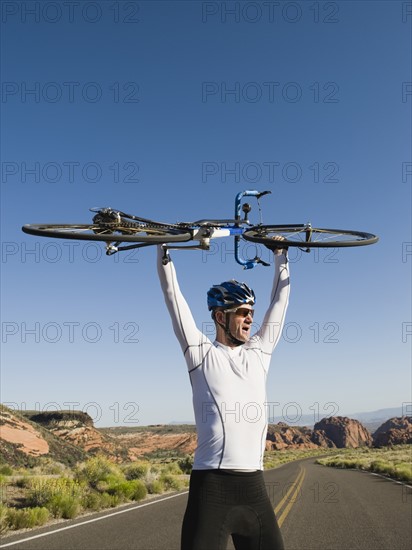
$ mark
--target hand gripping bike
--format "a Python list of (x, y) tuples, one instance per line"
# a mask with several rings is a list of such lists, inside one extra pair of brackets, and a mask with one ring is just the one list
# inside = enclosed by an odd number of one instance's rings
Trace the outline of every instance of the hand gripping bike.
[[(159, 244), (165, 244), (165, 249), (194, 249), (209, 250), (211, 239), (233, 236), (235, 244), (234, 253), (236, 261), (247, 269), (252, 268), (258, 264), (269, 265), (258, 257), (243, 260), (240, 255), (240, 243), (242, 239), (273, 248), (275, 239), (282, 238), (280, 247), (297, 247), (307, 252), (312, 248), (326, 247), (330, 248), (369, 245), (378, 242), (378, 237), (369, 233), (350, 230), (315, 228), (310, 224), (266, 225), (262, 224), (262, 215), (259, 199), (272, 191), (247, 190), (237, 194), (235, 200), (235, 211), (233, 219), (203, 219), (192, 222), (166, 223), (152, 220), (129, 214), (110, 208), (90, 208), (94, 215), (91, 224), (32, 224), (22, 226), (24, 233), (45, 237), (105, 242), (106, 254), (110, 255), (123, 250)], [(260, 215), (260, 223), (254, 225), (249, 220), (251, 205), (243, 201), (244, 197), (256, 197)], [(197, 244), (182, 245), (177, 243), (189, 243), (193, 241)]]

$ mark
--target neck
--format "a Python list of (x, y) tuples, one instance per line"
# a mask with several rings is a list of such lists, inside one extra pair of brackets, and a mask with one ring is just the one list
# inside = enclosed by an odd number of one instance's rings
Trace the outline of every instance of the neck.
[(216, 336), (215, 340), (220, 343), (224, 345), (233, 349), (241, 345), (243, 345), (244, 342), (239, 341), (226, 332), (222, 329), (223, 330), (217, 330)]

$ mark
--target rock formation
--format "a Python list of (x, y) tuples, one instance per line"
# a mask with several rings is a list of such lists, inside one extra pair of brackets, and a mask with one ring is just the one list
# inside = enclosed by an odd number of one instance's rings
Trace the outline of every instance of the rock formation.
[(49, 453), (49, 445), (44, 437), (38, 428), (16, 415), (11, 411), (6, 409), (2, 409), (1, 414), (1, 425), (0, 432), (2, 440), (9, 443), (14, 444), (19, 451), (25, 454), (33, 456), (41, 456)]
[(321, 431), (328, 440), (332, 441), (337, 448), (355, 448), (363, 446), (372, 446), (372, 437), (368, 430), (358, 421), (350, 418), (337, 416), (337, 417), (324, 418), (315, 424), (314, 429), (315, 433)]
[(47, 411), (28, 415), (31, 421), (39, 424), (45, 428), (54, 435), (67, 442), (82, 449), (88, 453), (93, 452), (101, 452), (105, 454), (116, 456), (122, 454), (121, 447), (110, 437), (101, 433), (98, 429), (94, 427), (93, 419), (86, 413), (79, 411)]
[(292, 427), (280, 421), (277, 425), (269, 424), (266, 439), (266, 450), (279, 450), (296, 448), (307, 449), (315, 448), (318, 446), (313, 442), (311, 440), (311, 430), (303, 427)]
[(402, 444), (412, 444), (412, 417), (408, 416), (403, 416), (390, 419), (380, 426), (373, 434), (373, 443), (375, 447), (388, 446)]

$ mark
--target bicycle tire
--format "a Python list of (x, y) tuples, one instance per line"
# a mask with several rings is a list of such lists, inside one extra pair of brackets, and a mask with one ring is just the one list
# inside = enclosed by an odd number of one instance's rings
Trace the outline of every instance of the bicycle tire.
[(362, 246), (376, 243), (380, 239), (374, 234), (359, 231), (334, 229), (309, 228), (303, 224), (298, 224), (294, 225), (261, 225), (252, 227), (248, 229), (243, 233), (243, 237), (249, 241), (266, 245), (273, 244), (273, 239), (276, 235), (284, 237), (282, 244), (288, 247), (310, 248), (331, 247), (335, 248), (339, 247)]
[(104, 229), (101, 225), (91, 224), (27, 224), (22, 227), (23, 232), (33, 235), (44, 237), (67, 239), (80, 240), (112, 242), (128, 242), (158, 244), (174, 242), (184, 242), (192, 239), (192, 234), (185, 229), (181, 229), (154, 227), (142, 227), (138, 228), (117, 226), (112, 229), (108, 227)]

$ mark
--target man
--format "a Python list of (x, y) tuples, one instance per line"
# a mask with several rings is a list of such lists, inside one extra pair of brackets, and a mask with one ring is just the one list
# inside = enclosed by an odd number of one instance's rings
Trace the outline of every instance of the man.
[(197, 328), (188, 305), (180, 290), (173, 263), (162, 248), (158, 246), (158, 273), (175, 333), (185, 357), (191, 381), (198, 442), (190, 482), (189, 498), (182, 529), (181, 550), (224, 550), (231, 534), (236, 550), (283, 550), (283, 541), (263, 480), (263, 457), (267, 432), (266, 401), (266, 380), (272, 352), (281, 335), (289, 296), (289, 278), (287, 251), (280, 248), (281, 244), (273, 244), (275, 271), (273, 287), (269, 306), (261, 326), (254, 335), (250, 337), (255, 299), (254, 292), (245, 284), (232, 280), (212, 287), (208, 293), (208, 306), (216, 327), (216, 338), (214, 343)]

